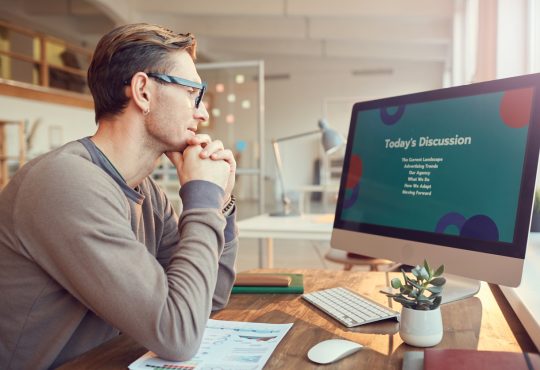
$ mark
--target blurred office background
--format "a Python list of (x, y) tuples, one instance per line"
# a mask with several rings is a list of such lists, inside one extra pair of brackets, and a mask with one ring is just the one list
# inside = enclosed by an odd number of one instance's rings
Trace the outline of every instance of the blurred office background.
[[(93, 134), (95, 127), (92, 100), (88, 93), (85, 75), (92, 51), (101, 36), (117, 25), (136, 22), (157, 23), (179, 32), (193, 32), (198, 40), (198, 64), (200, 76), (210, 85), (205, 100), (211, 120), (199, 130), (221, 140), (235, 152), (239, 165), (237, 192), (240, 219), (279, 209), (282, 190), (278, 181), (271, 140), (316, 130), (318, 121), (324, 118), (332, 128), (346, 136), (352, 107), (355, 102), (536, 72), (540, 71), (540, 5), (538, 0), (333, 0), (202, 0), (198, 1), (138, 0), (0, 0), (0, 187), (5, 184), (22, 163), (69, 141)], [(335, 206), (335, 185), (339, 180), (342, 149), (328, 157), (321, 148), (319, 136), (315, 135), (280, 144), (283, 163), (283, 179), (287, 196), (305, 212), (332, 213)], [(322, 258), (328, 246), (327, 242), (281, 241), (275, 244), (275, 266), (284, 267), (342, 268)], [(177, 198), (178, 181), (165, 159), (153, 174), (173, 200)], [(243, 240), (238, 265), (240, 270), (257, 267), (257, 240)]]

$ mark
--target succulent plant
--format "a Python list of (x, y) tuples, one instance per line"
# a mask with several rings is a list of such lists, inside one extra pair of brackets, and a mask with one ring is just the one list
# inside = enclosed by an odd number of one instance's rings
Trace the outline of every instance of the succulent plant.
[(434, 310), (441, 304), (443, 287), (447, 280), (442, 275), (444, 271), (444, 265), (442, 265), (434, 271), (430, 267), (425, 259), (422, 267), (418, 265), (410, 271), (414, 278), (410, 278), (402, 268), (404, 283), (398, 278), (391, 279), (391, 286), (395, 289), (399, 289), (399, 293), (395, 292), (389, 293), (384, 291), (383, 293), (405, 307), (416, 310)]

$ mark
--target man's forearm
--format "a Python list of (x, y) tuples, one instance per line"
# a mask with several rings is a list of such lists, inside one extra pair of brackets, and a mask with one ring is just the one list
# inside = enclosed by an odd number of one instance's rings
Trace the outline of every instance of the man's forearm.
[(238, 237), (226, 244), (219, 261), (218, 276), (212, 303), (212, 311), (223, 309), (227, 305), (234, 282), (236, 273), (234, 268), (238, 247)]

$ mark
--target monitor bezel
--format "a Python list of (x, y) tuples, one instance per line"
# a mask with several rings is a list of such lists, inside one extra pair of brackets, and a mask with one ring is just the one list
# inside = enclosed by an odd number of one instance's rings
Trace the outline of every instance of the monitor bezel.
[[(538, 161), (538, 155), (540, 148), (540, 73), (461, 86), (447, 88), (380, 99), (357, 103), (353, 106), (347, 143), (343, 165), (343, 174), (341, 178), (334, 224), (334, 229), (343, 230), (428, 244), (502, 256), (523, 259), (525, 255), (530, 224)], [(345, 194), (346, 174), (350, 163), (352, 150), (356, 129), (356, 117), (360, 111), (400, 106), (404, 104), (411, 104), (490, 93), (529, 87), (534, 88), (531, 107), (531, 115), (528, 132), (521, 181), (513, 240), (511, 243), (486, 241), (438, 233), (363, 223), (357, 223), (341, 219)], [(332, 246), (335, 238), (332, 237)]]

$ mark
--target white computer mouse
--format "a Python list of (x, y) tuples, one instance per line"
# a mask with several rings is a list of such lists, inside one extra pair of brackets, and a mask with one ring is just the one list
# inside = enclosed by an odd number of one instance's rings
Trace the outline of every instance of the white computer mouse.
[(329, 339), (321, 342), (312, 347), (308, 352), (307, 356), (312, 361), (321, 364), (328, 364), (339, 360), (354, 353), (362, 348), (362, 345), (352, 341), (340, 339)]

